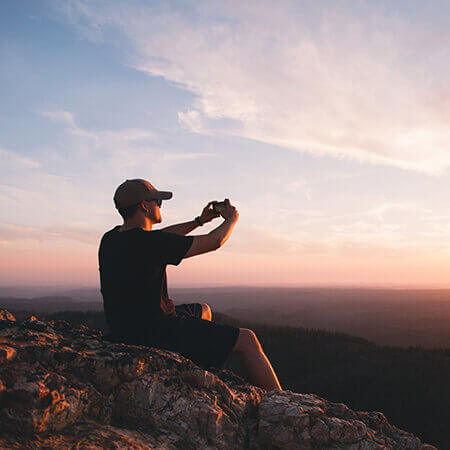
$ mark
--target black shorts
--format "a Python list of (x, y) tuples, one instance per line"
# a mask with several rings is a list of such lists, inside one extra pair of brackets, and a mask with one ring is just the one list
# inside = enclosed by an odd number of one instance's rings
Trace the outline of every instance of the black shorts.
[(175, 305), (176, 316), (161, 320), (149, 327), (148, 331), (141, 340), (140, 344), (161, 348), (177, 352), (190, 359), (198, 365), (204, 368), (211, 367), (221, 367), (231, 352), (239, 336), (239, 328), (228, 325), (217, 324), (212, 321), (201, 319), (202, 309), (201, 303)]

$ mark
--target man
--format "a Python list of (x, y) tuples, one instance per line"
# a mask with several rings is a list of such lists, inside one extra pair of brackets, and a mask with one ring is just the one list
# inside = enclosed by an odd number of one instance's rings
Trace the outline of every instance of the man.
[[(131, 179), (124, 182), (116, 190), (114, 197), (115, 205), (124, 221), (123, 225), (118, 225), (104, 234), (99, 247), (99, 261), (100, 281), (106, 318), (114, 338), (132, 344), (148, 345), (178, 352), (202, 366), (220, 367), (232, 351), (238, 356), (247, 370), (251, 382), (267, 390), (281, 389), (278, 379), (255, 334), (249, 329), (217, 324), (212, 319), (211, 308), (205, 303), (197, 303), (177, 305), (168, 297), (166, 269), (166, 264), (179, 265), (182, 259), (199, 255), (219, 249), (230, 236), (239, 216), (235, 207), (226, 199), (226, 208), (219, 214), (209, 207), (214, 203), (210, 201), (195, 220), (170, 226), (159, 230), (152, 230), (153, 225), (162, 222), (160, 209), (162, 201), (172, 198), (172, 192), (158, 190), (148, 181), (141, 179)], [(192, 230), (220, 216), (225, 220), (207, 235), (185, 236)]]

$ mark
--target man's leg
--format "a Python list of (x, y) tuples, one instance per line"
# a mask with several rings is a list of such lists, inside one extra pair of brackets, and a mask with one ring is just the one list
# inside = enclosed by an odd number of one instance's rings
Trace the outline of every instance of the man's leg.
[(240, 328), (240, 333), (232, 352), (236, 353), (248, 372), (249, 380), (254, 384), (269, 391), (272, 390), (281, 390), (280, 384), (273, 368), (267, 357), (264, 353), (260, 343), (255, 334), (252, 330), (244, 328)]
[(212, 311), (209, 305), (205, 303), (201, 303), (202, 308), (202, 312), (201, 319), (207, 320), (210, 321), (212, 320)]

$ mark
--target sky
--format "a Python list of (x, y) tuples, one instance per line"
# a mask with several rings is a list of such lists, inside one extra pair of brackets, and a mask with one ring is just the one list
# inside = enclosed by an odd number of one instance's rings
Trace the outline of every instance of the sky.
[[(389, 1), (160, 1), (6, 0), (0, 3), (0, 284), (98, 286), (98, 244), (103, 233), (122, 222), (111, 200), (116, 187), (127, 178), (147, 178), (157, 189), (173, 191), (173, 199), (162, 203), (162, 220), (154, 229), (194, 219), (209, 201), (229, 198), (240, 214), (231, 238), (219, 250), (183, 260), (179, 266), (167, 266), (169, 287), (230, 285), (421, 287), (450, 287), (450, 208), (449, 204), (450, 158), (450, 2), (409, 0)], [(221, 218), (192, 231), (191, 235), (206, 234), (221, 223)]]

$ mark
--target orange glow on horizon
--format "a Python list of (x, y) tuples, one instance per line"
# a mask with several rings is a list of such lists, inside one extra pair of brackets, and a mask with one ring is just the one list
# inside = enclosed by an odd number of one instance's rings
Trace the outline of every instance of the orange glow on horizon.
[[(243, 285), (266, 286), (315, 286), (338, 285), (387, 287), (391, 286), (440, 288), (448, 287), (447, 276), (450, 269), (450, 256), (409, 250), (374, 252), (369, 249), (355, 253), (342, 254), (338, 252), (308, 254), (292, 253), (263, 255), (265, 254), (237, 253), (224, 247), (218, 251), (183, 260), (179, 266), (167, 266), (169, 288), (176, 286), (232, 286)], [(26, 285), (63, 285), (98, 286), (99, 280), (96, 247), (86, 245), (70, 248), (65, 246), (55, 247), (39, 245), (7, 251), (3, 248), (0, 264), (0, 284), (5, 285), (21, 284)]]

